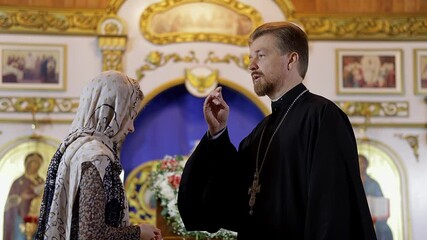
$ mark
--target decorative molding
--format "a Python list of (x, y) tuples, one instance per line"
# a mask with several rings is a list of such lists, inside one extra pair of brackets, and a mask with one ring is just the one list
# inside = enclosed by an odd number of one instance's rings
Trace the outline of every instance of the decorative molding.
[(204, 60), (205, 65), (207, 63), (226, 63), (228, 64), (232, 62), (234, 63), (239, 67), (245, 70), (249, 70), (248, 69), (250, 62), (249, 58), (249, 54), (245, 53), (240, 56), (241, 57), (230, 54), (227, 54), (223, 57), (222, 58), (215, 56), (215, 53), (211, 51), (211, 52), (208, 53), (208, 57)]
[(123, 71), (123, 55), (126, 49), (127, 39), (127, 30), (125, 24), (123, 20), (115, 16), (104, 17), (106, 18), (99, 22), (97, 30), (98, 32), (98, 45), (102, 53), (102, 71), (112, 70)]
[[(161, 52), (157, 51), (151, 51), (145, 59), (146, 63), (137, 69), (136, 74), (139, 81), (145, 76), (144, 71), (152, 71), (156, 69), (165, 65), (171, 61), (175, 63), (181, 62), (188, 63), (199, 63), (200, 61), (196, 55), (194, 51), (190, 51), (188, 55), (182, 56), (177, 53), (165, 54)], [(232, 54), (226, 54), (225, 56), (221, 57), (216, 56), (212, 50), (208, 55), (203, 62), (205, 64), (214, 64), (223, 63), (228, 64), (233, 63), (242, 69), (247, 70), (250, 63), (249, 59), (249, 55), (246, 53), (241, 55), (240, 57)]]
[(399, 134), (395, 134), (395, 136), (401, 139), (406, 141), (412, 149), (417, 162), (419, 162), (419, 135), (409, 135)]
[(298, 13), (290, 0), (274, 0), (284, 14), (287, 20), (295, 22), (304, 28), (307, 33), (310, 40), (400, 40), (427, 40), (427, 16), (419, 14), (395, 14), (391, 15), (365, 14), (333, 14), (323, 15), (316, 13)]
[[(209, 42), (219, 42), (229, 44), (233, 44), (241, 46), (246, 46), (248, 37), (255, 28), (263, 23), (262, 17), (256, 9), (250, 6), (235, 0), (205, 0), (201, 1), (191, 0), (167, 0), (151, 5), (145, 9), (140, 18), (140, 31), (148, 41), (157, 44), (164, 44), (186, 42), (194, 42), (198, 41)], [(222, 7), (229, 10), (237, 16), (247, 18), (250, 22), (250, 28), (247, 32), (230, 34), (206, 27), (202, 30), (195, 29), (189, 30), (179, 31), (180, 25), (177, 25), (178, 29), (179, 30), (171, 29), (158, 33), (152, 25), (155, 20), (156, 15), (165, 14), (179, 7), (184, 7), (191, 4), (202, 4), (207, 5), (209, 4), (214, 7)], [(229, 21), (224, 28), (231, 28), (232, 21)], [(215, 19), (208, 23), (218, 23), (219, 19)], [(184, 14), (185, 17), (195, 14)], [(174, 21), (175, 24), (179, 24), (178, 21)], [(164, 18), (171, 20), (168, 16)]]
[(140, 82), (145, 75), (144, 72), (147, 71), (151, 71), (155, 70), (160, 67), (165, 65), (169, 62), (172, 61), (175, 63), (181, 62), (188, 63), (194, 63), (192, 62), (198, 63), (199, 61), (195, 55), (195, 51), (190, 51), (188, 56), (181, 56), (177, 53), (168, 54), (164, 54), (158, 51), (153, 51), (149, 53), (145, 59), (146, 64), (145, 64), (137, 69), (136, 72), (137, 78)]
[(203, 66), (199, 66), (201, 67), (187, 68), (185, 70), (185, 86), (188, 92), (194, 96), (201, 98), (207, 97), (211, 91), (212, 91), (217, 87), (219, 80), (219, 69), (213, 69)]
[(7, 8), (2, 6), (2, 10), (0, 10), (0, 32), (17, 33), (44, 33), (67, 34), (95, 34), (98, 22), (102, 17), (102, 13), (88, 13), (65, 11), (59, 11), (61, 10), (54, 11), (27, 9), (15, 9)]
[(295, 16), (303, 26), (308, 35), (311, 40), (330, 40), (339, 39), (356, 40), (354, 39), (365, 40), (388, 40), (392, 39), (397, 40), (427, 40), (427, 16), (421, 16), (406, 15), (398, 16), (380, 16), (376, 15), (356, 16), (315, 16), (307, 14), (296, 15)]
[(155, 209), (151, 208), (148, 203), (150, 199), (146, 194), (148, 193), (149, 187), (148, 185), (150, 173), (153, 169), (159, 162), (155, 160), (153, 161), (145, 162), (137, 167), (131, 171), (126, 179), (125, 186), (125, 190), (128, 194), (128, 198), (129, 204), (131, 211), (129, 211), (130, 222), (133, 224), (147, 223), (152, 224), (156, 224), (156, 214)]
[(334, 101), (348, 116), (360, 116), (367, 117), (365, 116), (374, 117), (409, 117), (409, 103), (405, 101), (399, 102), (370, 102), (356, 101), (352, 102), (348, 101)]
[(79, 98), (56, 98), (34, 97), (0, 97), (0, 113), (34, 113), (32, 112), (41, 113), (75, 113), (77, 109), (79, 102)]
[(125, 0), (109, 0), (108, 5), (106, 9), (85, 9), (81, 10), (71, 9), (52, 9), (46, 10), (46, 8), (21, 8), (6, 6), (2, 6), (0, 10), (0, 32), (13, 33), (61, 34), (78, 35), (97, 35), (97, 30), (99, 23), (109, 16), (115, 15)]
[(126, 47), (127, 40), (126, 36), (122, 35), (123, 36), (98, 36), (98, 44), (100, 49), (102, 53), (102, 70), (104, 71), (108, 70), (112, 70), (123, 71), (123, 60), (122, 62), (124, 52)]

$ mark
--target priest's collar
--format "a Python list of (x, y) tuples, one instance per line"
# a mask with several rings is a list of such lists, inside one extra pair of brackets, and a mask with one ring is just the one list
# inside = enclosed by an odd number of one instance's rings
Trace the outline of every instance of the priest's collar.
[(273, 113), (286, 107), (290, 105), (293, 100), (302, 92), (307, 88), (301, 83), (296, 86), (284, 94), (278, 99), (271, 102), (271, 108)]

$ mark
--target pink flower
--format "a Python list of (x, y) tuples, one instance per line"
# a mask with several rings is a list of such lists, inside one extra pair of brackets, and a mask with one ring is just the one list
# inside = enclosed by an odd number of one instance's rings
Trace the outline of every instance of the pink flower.
[(175, 171), (179, 165), (178, 161), (174, 158), (171, 159), (163, 160), (160, 167), (161, 170), (165, 170), (168, 169), (172, 171)]
[(180, 175), (171, 175), (173, 176), (169, 176), (168, 179), (169, 184), (173, 187), (172, 188), (176, 189), (178, 188), (180, 183), (181, 177)]

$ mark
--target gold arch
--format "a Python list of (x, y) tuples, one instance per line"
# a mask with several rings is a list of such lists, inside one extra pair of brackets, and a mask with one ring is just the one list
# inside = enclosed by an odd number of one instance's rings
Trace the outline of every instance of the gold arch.
[(130, 222), (133, 224), (147, 223), (151, 224), (156, 225), (156, 210), (154, 206), (150, 206), (151, 194), (148, 184), (149, 180), (149, 175), (158, 162), (159, 161), (153, 160), (142, 164), (137, 167), (130, 172), (125, 182), (125, 189), (129, 203), (130, 208), (135, 209), (135, 212), (130, 210)]
[[(24, 172), (24, 160), (26, 155), (31, 152), (38, 151), (43, 157), (43, 163), (39, 171), (40, 176), (45, 179), (49, 163), (59, 144), (58, 140), (46, 137), (25, 136), (25, 137), (18, 138), (3, 145), (0, 149), (0, 181), (2, 182), (2, 186), (0, 189), (0, 212), (4, 212), (5, 205), (8, 195), (9, 190), (14, 180), (21, 176)], [(0, 235), (3, 235), (4, 219), (2, 216), (0, 219)]]
[(358, 140), (358, 149), (359, 153), (364, 154), (369, 160), (368, 174), (379, 183), (385, 196), (390, 199), (390, 217), (387, 222), (392, 230), (393, 238), (397, 240), (411, 239), (411, 227), (409, 215), (407, 180), (407, 172), (404, 166), (405, 165), (399, 155), (389, 147), (383, 143), (375, 140), (370, 139), (368, 140)]
[[(133, 169), (125, 181), (125, 189), (129, 202), (130, 207), (136, 211), (130, 213), (130, 221), (134, 224), (145, 223), (156, 224), (156, 209), (149, 206), (149, 196), (145, 196), (145, 193), (149, 190), (149, 186), (147, 185), (149, 174), (159, 161), (154, 160), (152, 161), (146, 162)], [(219, 78), (219, 83), (224, 85), (243, 94), (243, 95), (251, 100), (262, 112), (265, 115), (269, 114), (270, 110), (261, 102), (259, 98), (255, 96), (249, 91), (227, 79)], [(140, 106), (139, 112), (152, 100), (160, 93), (168, 89), (185, 83), (185, 78), (177, 78), (159, 86), (145, 96)]]

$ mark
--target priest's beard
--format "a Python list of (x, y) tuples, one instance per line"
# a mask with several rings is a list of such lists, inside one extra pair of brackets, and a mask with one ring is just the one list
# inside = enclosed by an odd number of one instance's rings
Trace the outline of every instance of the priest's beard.
[(259, 96), (263, 96), (267, 95), (273, 91), (274, 87), (273, 83), (269, 81), (264, 79), (260, 79), (260, 80), (254, 82), (254, 92)]

